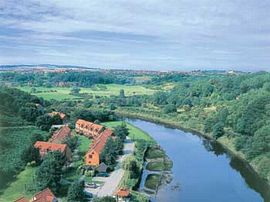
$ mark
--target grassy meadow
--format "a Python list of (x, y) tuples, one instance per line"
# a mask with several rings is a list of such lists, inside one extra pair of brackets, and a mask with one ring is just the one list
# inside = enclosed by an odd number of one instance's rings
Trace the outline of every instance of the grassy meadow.
[[(123, 122), (127, 125), (127, 126), (129, 130), (129, 136), (132, 140), (136, 139), (140, 139), (144, 140), (148, 142), (152, 142), (154, 141), (152, 137), (148, 134), (142, 130), (126, 122)], [(122, 121), (115, 121), (111, 122), (106, 122), (101, 124), (106, 125), (104, 126), (108, 127), (112, 128), (122, 124), (123, 123)]]
[[(80, 94), (86, 94), (94, 96), (104, 96), (119, 95), (120, 90), (122, 89), (126, 92), (125, 93), (126, 96), (147, 94), (148, 95), (152, 94), (157, 91), (156, 90), (150, 89), (143, 86), (134, 85), (130, 86), (129, 85), (111, 84), (108, 84), (104, 85), (96, 85), (92, 87), (86, 88), (80, 88)], [(77, 96), (73, 95), (70, 94), (72, 87), (35, 87), (36, 91), (35, 93), (32, 93), (33, 94), (37, 96), (41, 97), (47, 100), (55, 99), (56, 100), (68, 100), (81, 99), (81, 97), (76, 95)], [(21, 87), (18, 87), (19, 89), (30, 93), (33, 87), (29, 86), (25, 86)]]
[(88, 138), (82, 135), (77, 135), (79, 144), (78, 149), (80, 153), (85, 154), (89, 149), (91, 143), (91, 139)]

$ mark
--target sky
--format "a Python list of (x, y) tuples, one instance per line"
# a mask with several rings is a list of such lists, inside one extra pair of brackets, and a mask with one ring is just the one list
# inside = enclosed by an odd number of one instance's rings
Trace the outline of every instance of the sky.
[(132, 1), (122, 0), (0, 0), (0, 64), (52, 64), (75, 65), (104, 68), (117, 68), (155, 70), (182, 70), (207, 69), (239, 70), (248, 71), (270, 70), (270, 0), (136, 0)]

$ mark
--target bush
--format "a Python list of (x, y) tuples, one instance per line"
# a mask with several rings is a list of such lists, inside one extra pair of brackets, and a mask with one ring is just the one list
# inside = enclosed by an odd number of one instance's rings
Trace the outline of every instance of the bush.
[(100, 198), (96, 198), (92, 201), (95, 202), (116, 202), (116, 199), (112, 197), (108, 196)]
[(213, 135), (215, 139), (216, 137), (216, 139), (224, 135), (224, 125), (223, 124), (219, 122), (220, 123), (215, 124), (213, 127)]
[(67, 201), (70, 202), (80, 201), (84, 201), (85, 200), (84, 185), (84, 181), (80, 180), (82, 181), (76, 180), (78, 181), (73, 182), (69, 188), (68, 191)]
[(164, 108), (164, 110), (163, 108), (164, 113), (168, 114), (169, 113), (177, 112), (177, 109), (175, 105), (173, 104), (167, 104)]

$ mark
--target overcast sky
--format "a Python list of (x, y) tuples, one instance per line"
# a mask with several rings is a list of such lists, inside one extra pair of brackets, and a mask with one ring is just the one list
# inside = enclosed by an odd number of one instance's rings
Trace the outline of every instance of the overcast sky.
[(254, 71), (259, 70), (270, 70), (270, 0), (148, 0), (64, 0), (0, 0), (0, 64), (38, 64), (42, 63), (82, 65), (92, 67), (164, 70), (221, 69), (230, 69)]

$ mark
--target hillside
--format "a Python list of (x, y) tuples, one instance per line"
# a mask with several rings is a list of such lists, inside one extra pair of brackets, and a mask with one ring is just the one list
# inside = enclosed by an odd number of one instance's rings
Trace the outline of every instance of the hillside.
[(37, 128), (34, 124), (38, 116), (44, 114), (43, 107), (44, 103), (43, 100), (24, 92), (18, 90), (5, 87), (1, 85), (0, 90), (0, 115), (1, 113), (0, 122), (0, 148), (1, 152), (0, 157), (1, 164), (0, 165), (0, 177), (1, 179), (0, 188), (4, 187), (13, 177), (23, 169), (27, 162), (26, 158), (28, 149), (36, 140), (45, 138), (45, 132), (44, 132)]
[(212, 78), (208, 77), (198, 80), (195, 76), (193, 80), (186, 81), (180, 80), (175, 83), (175, 87), (169, 91), (161, 91), (150, 96), (146, 99), (136, 98), (136, 105), (130, 103), (129, 98), (126, 98), (126, 105), (116, 110), (121, 114), (130, 115), (170, 124), (177, 126), (195, 130), (212, 137), (223, 143), (227, 147), (250, 162), (254, 169), (264, 178), (270, 180), (270, 105), (270, 73), (262, 72), (250, 74), (232, 75)]

